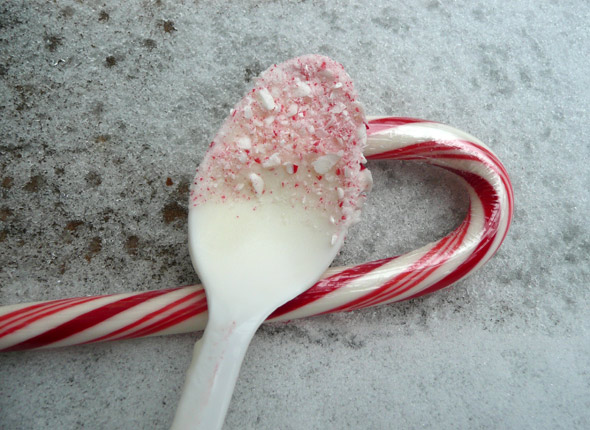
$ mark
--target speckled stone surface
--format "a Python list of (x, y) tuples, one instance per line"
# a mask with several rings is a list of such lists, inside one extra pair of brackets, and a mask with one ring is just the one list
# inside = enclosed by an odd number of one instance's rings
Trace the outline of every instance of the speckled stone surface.
[[(588, 26), (590, 7), (587, 1), (459, 2), (432, 1), (392, 2), (213, 2), (144, 0), (123, 2), (67, 1), (10, 1), (0, 4), (0, 304), (87, 295), (148, 290), (197, 282), (186, 248), (186, 206), (189, 183), (208, 143), (234, 103), (242, 97), (254, 76), (271, 64), (305, 53), (321, 53), (342, 62), (353, 79), (369, 114), (411, 116), (440, 121), (468, 131), (488, 143), (506, 165), (515, 186), (516, 209), (513, 227), (498, 255), (479, 272), (450, 289), (406, 303), (262, 327), (246, 356), (224, 429), (460, 428), (581, 429), (590, 428), (590, 306), (589, 150), (590, 73)], [(171, 423), (196, 334), (0, 355), (0, 429), (166, 429)], [(355, 227), (335, 264), (350, 264), (408, 251), (447, 234), (463, 217), (468, 202), (454, 178), (433, 168), (403, 163), (371, 163), (376, 186), (365, 207), (363, 222)]]

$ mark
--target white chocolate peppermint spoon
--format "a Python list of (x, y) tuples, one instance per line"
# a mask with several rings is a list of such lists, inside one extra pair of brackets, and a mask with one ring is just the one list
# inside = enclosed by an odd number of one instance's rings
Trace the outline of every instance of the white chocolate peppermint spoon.
[(274, 66), (262, 74), (249, 94), (238, 103), (219, 131), (198, 170), (191, 192), (189, 215), (189, 245), (192, 261), (206, 289), (209, 317), (204, 335), (197, 344), (172, 429), (221, 429), (247, 346), (260, 324), (276, 309), (313, 285), (328, 267), (340, 249), (348, 227), (357, 220), (364, 193), (371, 187), (370, 173), (361, 165), (365, 160), (362, 154), (366, 139), (364, 114), (356, 99), (352, 83), (342, 66), (325, 57), (305, 56)]

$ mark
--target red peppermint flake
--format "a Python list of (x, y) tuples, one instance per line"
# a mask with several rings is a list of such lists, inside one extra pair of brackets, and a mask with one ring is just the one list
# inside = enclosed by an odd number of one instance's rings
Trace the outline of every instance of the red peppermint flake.
[(260, 158), (256, 157), (255, 159), (254, 157), (254, 161), (258, 164), (261, 164), (261, 162)]
[(297, 173), (299, 166), (295, 164), (293, 164), (293, 173)]

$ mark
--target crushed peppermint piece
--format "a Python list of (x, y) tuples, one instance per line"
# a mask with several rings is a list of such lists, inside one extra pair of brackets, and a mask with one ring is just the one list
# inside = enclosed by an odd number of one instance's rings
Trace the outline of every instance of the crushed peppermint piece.
[(282, 163), (281, 162), (279, 155), (276, 153), (274, 153), (264, 161), (262, 162), (262, 166), (265, 168), (270, 168), (278, 166)]
[(285, 169), (288, 174), (293, 174), (295, 173), (294, 164), (289, 162), (285, 163), (284, 162)]
[(324, 174), (328, 172), (341, 158), (341, 156), (334, 154), (329, 154), (318, 157), (312, 164), (312, 165), (316, 173), (320, 174)]
[(310, 86), (303, 82), (297, 82), (296, 87), (296, 88), (292, 94), (296, 97), (305, 97), (310, 95), (312, 93)]
[(337, 190), (337, 194), (339, 199), (343, 199), (344, 197), (344, 190), (342, 188), (338, 187)]
[(249, 176), (250, 181), (255, 192), (259, 197), (263, 192), (264, 190), (264, 182), (262, 178), (258, 175), (255, 173), (250, 173)]
[(245, 136), (243, 137), (241, 137), (236, 140), (236, 145), (240, 148), (246, 150), (251, 149), (252, 145), (251, 144), (251, 140), (249, 137)]
[(333, 108), (332, 112), (338, 114), (338, 113), (342, 113), (346, 108), (344, 104), (340, 103), (338, 105)]
[(275, 107), (275, 103), (273, 98), (270, 92), (265, 88), (260, 88), (256, 93), (256, 97), (259, 104), (266, 110), (273, 110)]
[(373, 184), (372, 174), (371, 173), (369, 169), (364, 169), (359, 172), (359, 182), (360, 186), (363, 191), (362, 192), (366, 193), (371, 191)]
[(366, 132), (366, 128), (364, 124), (357, 128), (356, 135), (358, 139), (362, 141), (366, 140), (367, 136)]
[(333, 80), (334, 76), (334, 73), (330, 70), (326, 68), (326, 69), (321, 70), (318, 72), (318, 76), (325, 82), (328, 81)]
[(338, 83), (334, 84), (333, 88), (336, 89), (342, 88), (343, 86), (344, 85), (340, 82), (336, 82)]

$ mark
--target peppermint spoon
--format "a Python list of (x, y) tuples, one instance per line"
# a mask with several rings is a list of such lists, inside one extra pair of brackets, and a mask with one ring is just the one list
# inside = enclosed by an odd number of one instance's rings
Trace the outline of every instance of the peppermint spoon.
[(219, 131), (198, 170), (191, 192), (189, 212), (189, 246), (192, 262), (206, 290), (209, 318), (203, 337), (197, 342), (180, 403), (172, 426), (172, 430), (221, 429), (247, 347), (260, 324), (277, 308), (312, 286), (331, 263), (342, 245), (348, 226), (358, 218), (360, 204), (371, 183), (370, 174), (361, 164), (364, 160), (362, 152), (366, 139), (363, 110), (357, 102), (352, 82), (341, 65), (325, 57), (310, 55), (273, 66), (261, 75), (252, 91), (238, 103)]

